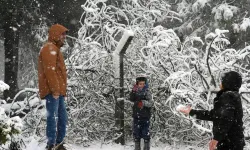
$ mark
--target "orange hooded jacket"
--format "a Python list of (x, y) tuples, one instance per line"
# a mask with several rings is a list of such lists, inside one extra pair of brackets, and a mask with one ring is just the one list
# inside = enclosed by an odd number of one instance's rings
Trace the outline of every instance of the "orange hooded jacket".
[(48, 42), (46, 42), (40, 51), (38, 65), (38, 71), (39, 89), (40, 97), (43, 98), (47, 95), (49, 94), (66, 96), (67, 78), (66, 69), (63, 56), (60, 50), (60, 49), (63, 45), (63, 44), (60, 40), (60, 36), (65, 32), (69, 30), (62, 25), (56, 24), (49, 29), (49, 35)]

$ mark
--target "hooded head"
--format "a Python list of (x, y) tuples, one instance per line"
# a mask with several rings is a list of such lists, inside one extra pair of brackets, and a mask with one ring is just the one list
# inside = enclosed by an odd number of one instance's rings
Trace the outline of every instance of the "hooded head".
[(230, 72), (225, 73), (223, 77), (222, 78), (222, 86), (224, 90), (240, 91), (238, 90), (240, 89), (242, 82), (242, 78), (240, 74), (234, 71), (230, 71)]
[(59, 48), (63, 46), (64, 43), (64, 39), (62, 38), (66, 38), (61, 36), (65, 36), (65, 35), (68, 30), (68, 29), (63, 26), (59, 24), (54, 24), (54, 26), (53, 24), (49, 30), (49, 39), (48, 37), (49, 42), (50, 42), (54, 43), (58, 48), (59, 46)]

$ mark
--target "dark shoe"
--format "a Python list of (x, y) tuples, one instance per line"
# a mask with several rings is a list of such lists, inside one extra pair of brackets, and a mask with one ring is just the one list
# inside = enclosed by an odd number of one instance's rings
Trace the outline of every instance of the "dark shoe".
[(144, 150), (150, 150), (150, 140), (144, 140)]
[(48, 146), (47, 144), (46, 149), (47, 150), (53, 150), (54, 146), (55, 145), (53, 145)]
[(135, 150), (141, 150), (140, 139), (136, 139), (134, 140), (135, 142)]
[(59, 144), (55, 146), (55, 150), (67, 150), (66, 147), (65, 148), (63, 144)]

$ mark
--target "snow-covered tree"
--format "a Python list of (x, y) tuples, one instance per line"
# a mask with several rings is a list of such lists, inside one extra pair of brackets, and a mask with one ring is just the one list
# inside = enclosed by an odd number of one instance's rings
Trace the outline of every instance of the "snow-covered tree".
[(249, 40), (249, 24), (248, 20), (250, 16), (249, 15), (250, 1), (248, 0), (229, 1), (229, 0), (222, 1), (212, 0), (178, 0), (171, 4), (172, 8), (178, 12), (183, 20), (183, 22), (178, 22), (174, 21), (171, 23), (166, 23), (165, 20), (160, 23), (164, 26), (173, 28), (177, 31), (179, 36), (184, 39), (188, 36), (204, 36), (204, 35), (214, 31), (217, 27), (218, 28), (231, 31), (228, 34), (228, 38), (231, 43), (229, 44), (234, 48), (244, 48), (246, 44)]

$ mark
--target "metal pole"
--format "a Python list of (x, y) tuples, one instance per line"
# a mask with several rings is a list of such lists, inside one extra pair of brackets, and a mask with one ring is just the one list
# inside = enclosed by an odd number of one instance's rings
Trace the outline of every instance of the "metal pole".
[(121, 145), (125, 145), (124, 126), (124, 59), (124, 55), (133, 38), (134, 34), (132, 31), (126, 30), (128, 31), (125, 31), (123, 36), (120, 41), (115, 51), (113, 56), (115, 61), (114, 60), (115, 72), (116, 72), (115, 76), (118, 80), (119, 78), (119, 91), (118, 89), (119, 94), (117, 94), (118, 97), (116, 101), (115, 108), (115, 115), (117, 131), (118, 138), (114, 141), (117, 143), (120, 143)]

